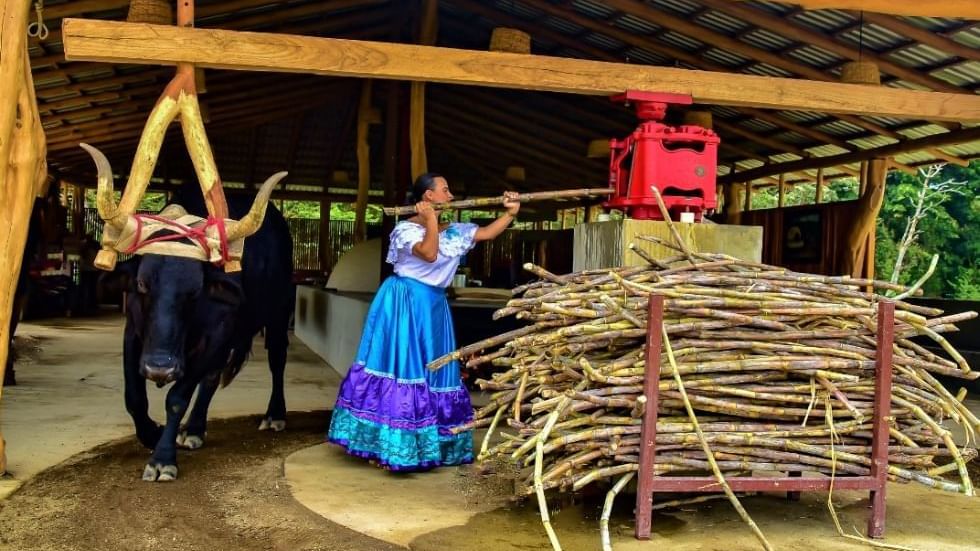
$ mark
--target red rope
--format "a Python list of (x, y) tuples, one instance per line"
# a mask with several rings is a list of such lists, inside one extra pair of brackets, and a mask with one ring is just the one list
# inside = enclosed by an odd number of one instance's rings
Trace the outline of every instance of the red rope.
[[(216, 226), (220, 245), (220, 260), (215, 264), (222, 265), (230, 260), (225, 223), (224, 219), (208, 216), (204, 225), (193, 227), (182, 224), (174, 220), (151, 214), (137, 214), (133, 216), (136, 221), (136, 239), (133, 244), (124, 251), (125, 254), (131, 254), (146, 246), (154, 243), (187, 239), (196, 243), (204, 252), (209, 259), (211, 251), (208, 244), (206, 231), (211, 227)], [(144, 219), (152, 220), (161, 223), (174, 229), (175, 233), (141, 240)]]

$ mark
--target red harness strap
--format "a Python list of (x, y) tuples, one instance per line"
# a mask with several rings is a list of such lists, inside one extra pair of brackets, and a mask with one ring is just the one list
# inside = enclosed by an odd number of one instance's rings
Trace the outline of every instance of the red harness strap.
[[(151, 214), (137, 214), (133, 216), (136, 221), (136, 241), (123, 252), (127, 254), (132, 254), (147, 245), (160, 242), (188, 239), (201, 247), (208, 258), (211, 252), (208, 245), (206, 231), (212, 226), (216, 226), (219, 238), (221, 259), (214, 264), (221, 265), (230, 260), (224, 219), (208, 216), (204, 225), (196, 227), (187, 226), (174, 220)], [(144, 219), (156, 221), (173, 228), (175, 233), (146, 239), (141, 239), (143, 224)]]

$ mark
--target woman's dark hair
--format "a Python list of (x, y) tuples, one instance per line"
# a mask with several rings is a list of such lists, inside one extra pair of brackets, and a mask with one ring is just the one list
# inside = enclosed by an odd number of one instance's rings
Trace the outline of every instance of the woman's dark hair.
[(422, 200), (425, 192), (434, 189), (435, 185), (435, 180), (438, 178), (443, 178), (443, 176), (437, 173), (430, 172), (428, 173), (424, 173), (417, 177), (409, 193), (406, 198), (406, 204), (414, 204)]

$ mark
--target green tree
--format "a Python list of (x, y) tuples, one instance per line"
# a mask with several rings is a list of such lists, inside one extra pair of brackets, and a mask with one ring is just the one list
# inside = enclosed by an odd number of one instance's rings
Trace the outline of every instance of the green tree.
[[(980, 298), (980, 269), (980, 232), (975, 231), (980, 225), (980, 163), (975, 161), (968, 167), (948, 165), (943, 167), (936, 181), (960, 181), (963, 194), (941, 204), (919, 223), (919, 239), (909, 246), (898, 281), (904, 284), (912, 283), (926, 272), (933, 253), (941, 255), (935, 272), (923, 287), (924, 295), (951, 298)], [(901, 238), (905, 231), (909, 218), (914, 212), (915, 200), (923, 185), (916, 176), (895, 171), (889, 174), (882, 208), (878, 219), (876, 239), (876, 273), (882, 278), (889, 276), (895, 264)]]

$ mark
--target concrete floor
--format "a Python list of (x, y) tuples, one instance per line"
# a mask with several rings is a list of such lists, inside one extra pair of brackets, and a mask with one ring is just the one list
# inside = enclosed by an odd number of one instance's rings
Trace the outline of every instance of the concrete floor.
[[(393, 474), (368, 466), (364, 461), (347, 456), (336, 446), (321, 444), (294, 453), (286, 459), (285, 474), (294, 498), (324, 518), (372, 537), (420, 551), (462, 551), (550, 549), (534, 499), (515, 505), (487, 499), (472, 488), (463, 469), (445, 468), (422, 474)], [(651, 541), (633, 539), (633, 495), (624, 493), (618, 500), (609, 527), (615, 551), (648, 551), (666, 546), (673, 551), (760, 550), (760, 544), (727, 501), (721, 500), (655, 512)], [(980, 499), (946, 493), (913, 484), (889, 484), (885, 542), (919, 550), (974, 551), (980, 548), (975, 530), (980, 516)], [(856, 551), (869, 548), (864, 543), (839, 537), (829, 514), (824, 493), (806, 493), (799, 502), (789, 502), (782, 494), (760, 495), (741, 499), (745, 508), (774, 547), (780, 550)], [(549, 502), (554, 527), (564, 549), (600, 549), (598, 520), (602, 505), (601, 497), (564, 504), (554, 497)], [(869, 510), (866, 493), (837, 491), (832, 498), (844, 530), (849, 534), (864, 534)]]
[[(415, 475), (393, 475), (346, 456), (335, 447), (322, 444), (297, 452), (286, 459), (285, 470), (292, 494), (303, 505), (327, 519), (367, 535), (416, 550), (548, 549), (535, 503), (505, 506), (475, 494), (462, 471), (451, 468)], [(60, 320), (22, 325), (18, 333), (27, 346), (26, 359), (18, 365), (19, 386), (5, 390), (0, 406), (0, 424), (8, 444), (9, 466), (12, 477), (0, 481), (0, 498), (43, 469), (82, 457), (93, 446), (118, 438), (132, 437), (132, 425), (123, 405), (121, 366), (121, 316), (87, 320)], [(978, 549), (975, 527), (980, 514), (980, 499), (947, 494), (912, 485), (889, 486), (888, 542), (924, 549), (963, 550)], [(726, 502), (713, 502), (656, 513), (652, 542), (633, 540), (630, 496), (625, 495), (618, 503), (611, 522), (613, 542), (618, 551), (652, 549), (651, 544), (666, 545), (675, 550), (759, 549), (759, 545)], [(771, 495), (745, 499), (746, 508), (777, 549), (861, 549), (867, 546), (839, 538), (827, 513), (825, 494), (806, 494), (798, 504)], [(340, 377), (304, 345), (296, 340), (291, 344), (287, 378), (287, 400), (290, 411), (313, 411), (332, 406)], [(234, 384), (218, 393), (211, 412), (214, 417), (258, 415), (265, 410), (269, 385), (262, 341), (256, 341), (253, 357)], [(573, 504), (553, 503), (553, 522), (566, 549), (598, 549), (598, 502), (580, 500)], [(845, 530), (863, 529), (867, 512), (866, 501), (857, 493), (837, 492), (834, 496)], [(151, 415), (161, 417), (163, 393), (151, 388)]]
[[(15, 490), (24, 481), (41, 471), (64, 461), (101, 443), (133, 435), (132, 421), (124, 408), (122, 382), (122, 337), (124, 317), (116, 315), (91, 319), (67, 319), (21, 324), (18, 329), (18, 348), (26, 353), (16, 367), (18, 386), (5, 388), (0, 403), (0, 427), (7, 444), (9, 476), (0, 480), (0, 498)], [(286, 398), (289, 411), (311, 411), (332, 408), (340, 377), (297, 339), (291, 338), (286, 375)], [(212, 419), (265, 413), (271, 385), (263, 342), (260, 336), (253, 344), (253, 355), (233, 384), (218, 392), (210, 409)], [(166, 391), (149, 386), (150, 415), (159, 422), (163, 420), (163, 402)]]

